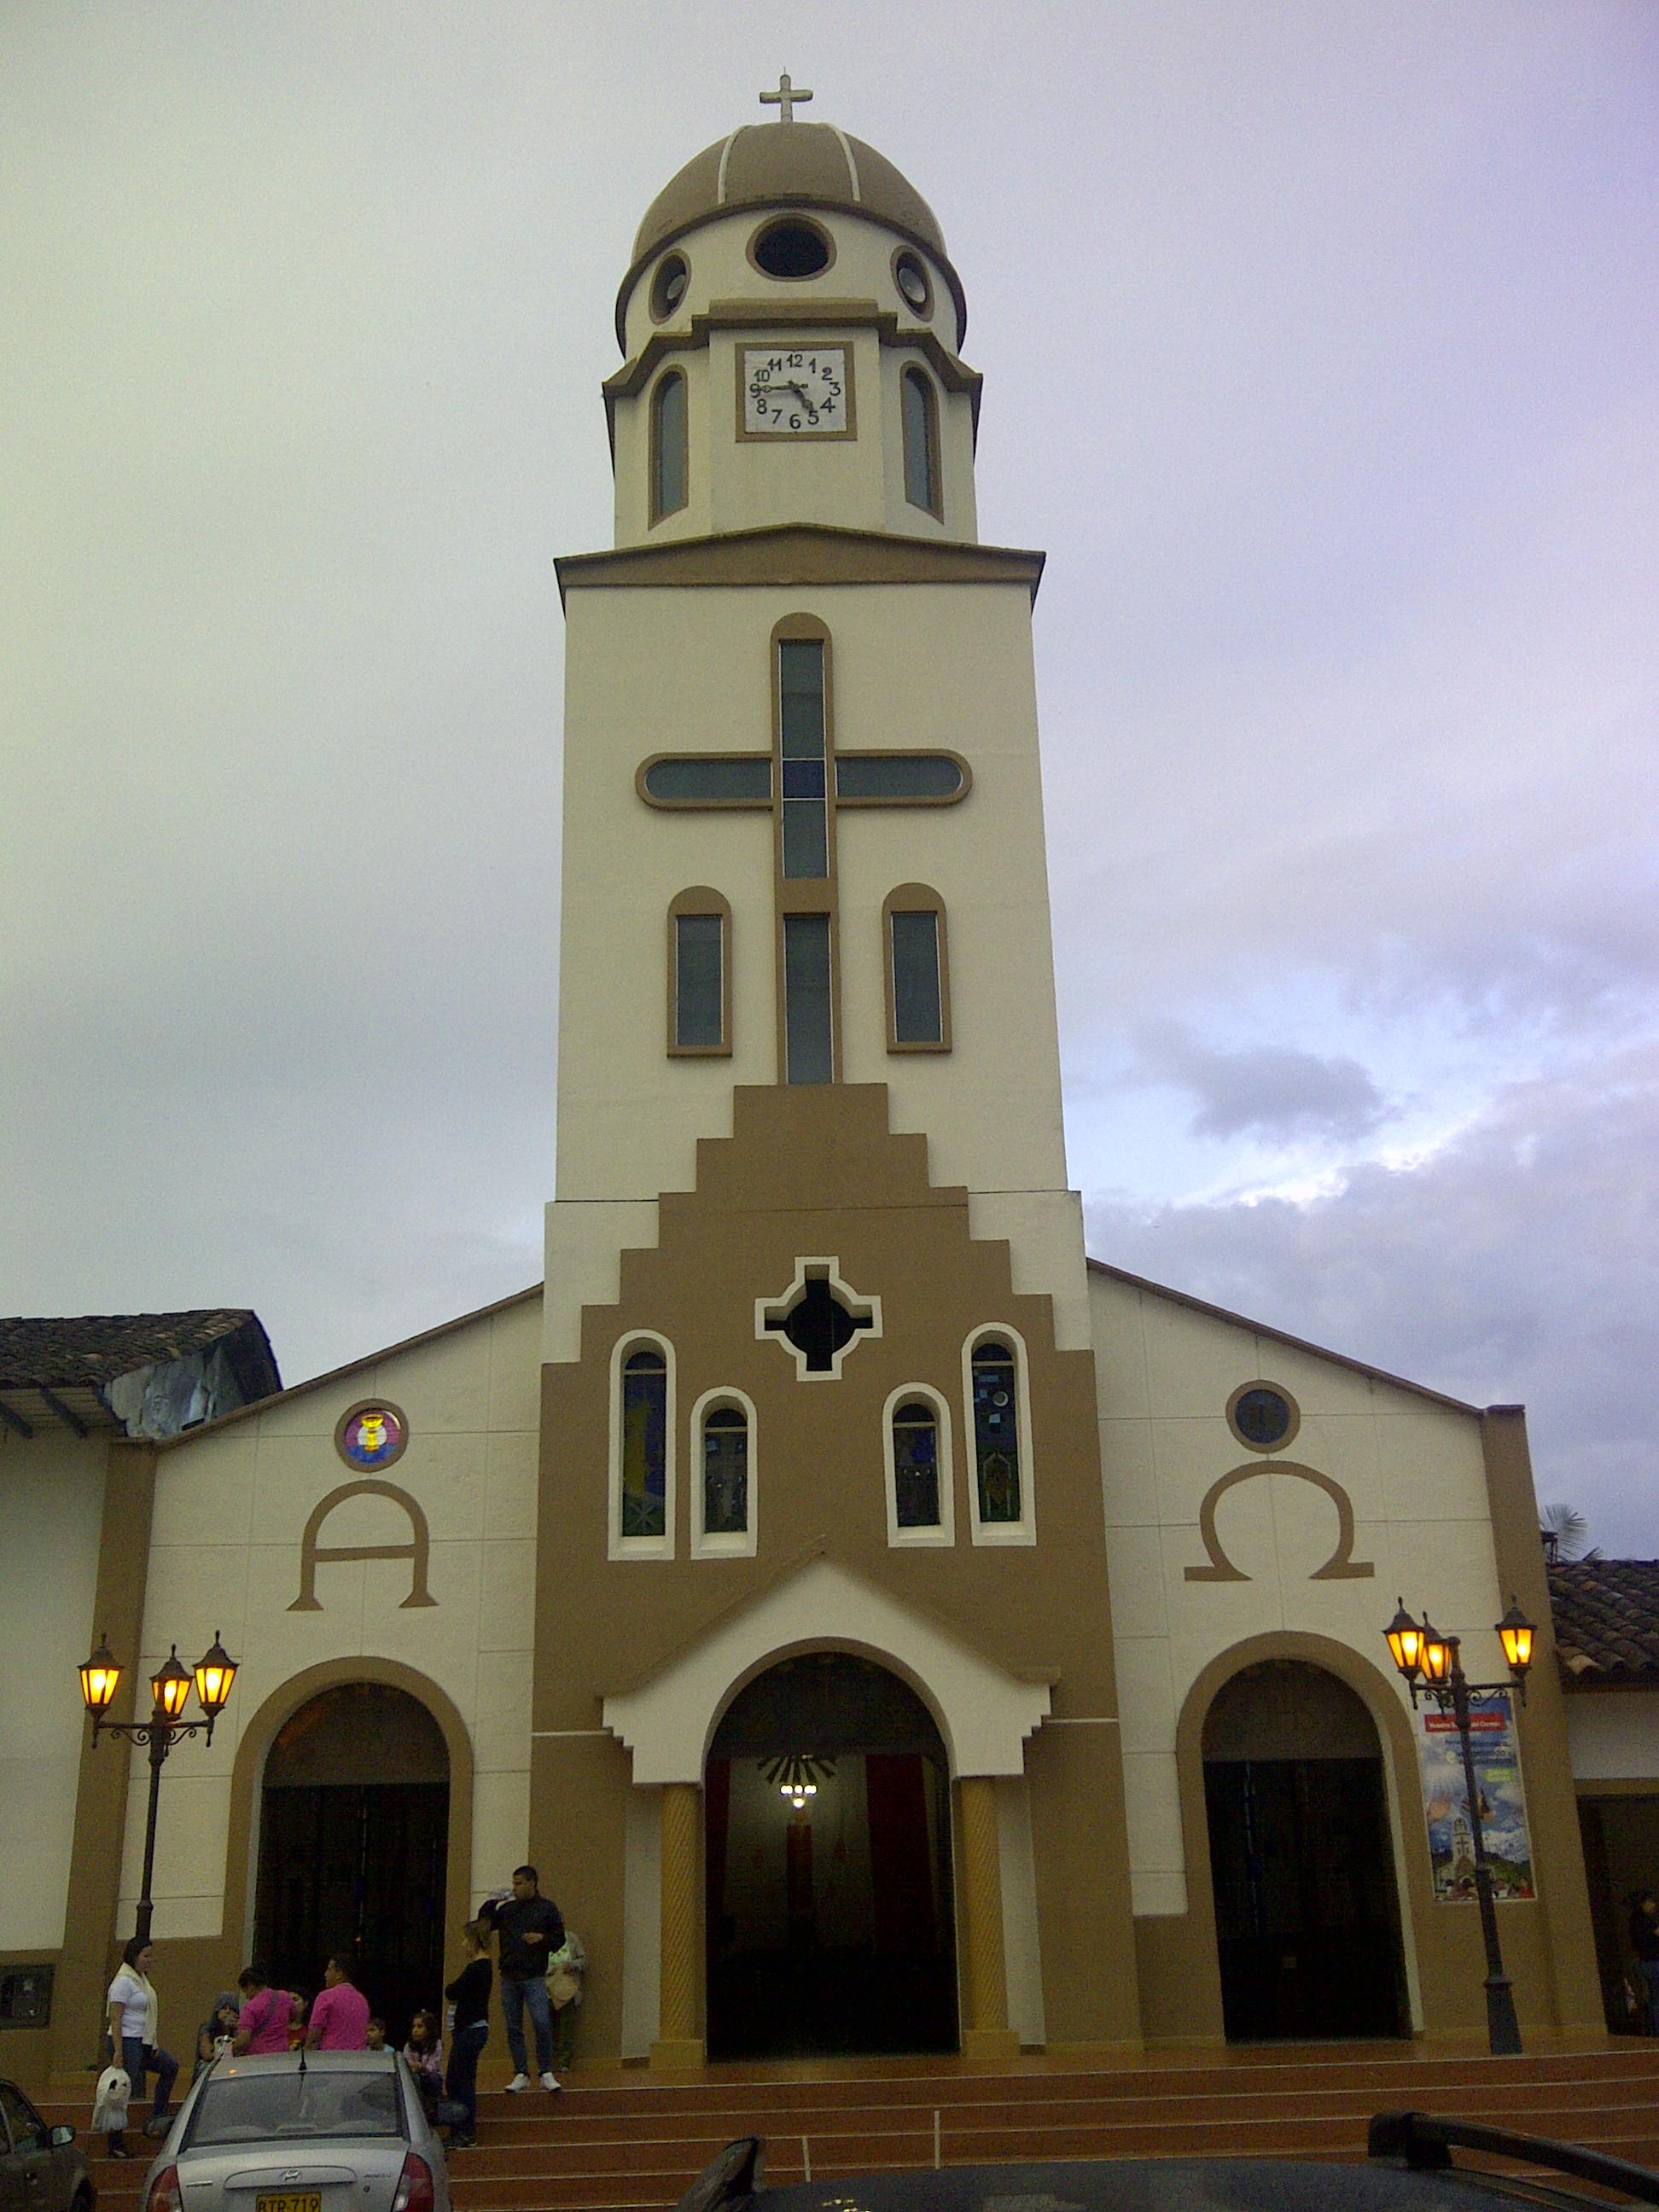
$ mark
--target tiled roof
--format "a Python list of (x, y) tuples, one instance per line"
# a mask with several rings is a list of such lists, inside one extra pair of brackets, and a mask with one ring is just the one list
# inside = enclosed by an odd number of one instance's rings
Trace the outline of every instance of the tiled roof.
[(1649, 1682), (1659, 1687), (1659, 1560), (1590, 1560), (1554, 1564), (1548, 1571), (1558, 1657), (1570, 1684), (1589, 1688), (1600, 1682)]
[(168, 1364), (204, 1349), (257, 1319), (250, 1310), (199, 1310), (157, 1315), (0, 1319), (0, 1389), (76, 1389), (102, 1385), (141, 1367)]

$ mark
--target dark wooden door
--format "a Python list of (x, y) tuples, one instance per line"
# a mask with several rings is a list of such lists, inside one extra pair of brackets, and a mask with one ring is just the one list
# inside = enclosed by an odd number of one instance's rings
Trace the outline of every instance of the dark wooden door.
[(448, 1789), (445, 1784), (386, 1784), (267, 1788), (264, 1793), (254, 1947), (276, 1984), (315, 1995), (328, 1956), (345, 1949), (352, 1958), (358, 1984), (398, 2045), (417, 2007), (441, 2008)]
[(1225, 2030), (1232, 2040), (1395, 2036), (1405, 2033), (1401, 1961), (1381, 1763), (1373, 1758), (1206, 1761), (1205, 1780)]

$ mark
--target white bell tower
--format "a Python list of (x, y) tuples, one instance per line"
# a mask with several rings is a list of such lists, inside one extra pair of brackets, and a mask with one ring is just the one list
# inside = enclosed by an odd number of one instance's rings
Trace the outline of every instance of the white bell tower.
[(655, 1243), (658, 1198), (695, 1184), (697, 1139), (729, 1134), (734, 1085), (883, 1084), (893, 1129), (926, 1134), (933, 1182), (968, 1188), (974, 1235), (1010, 1239), (1017, 1288), (1051, 1294), (1062, 1348), (1089, 1342), (1080, 1213), (1066, 1179), (1030, 634), (1042, 556), (979, 544), (973, 471), (981, 379), (961, 359), (967, 303), (933, 211), (890, 161), (835, 126), (797, 118), (808, 99), (786, 78), (763, 98), (779, 118), (738, 130), (687, 163), (647, 210), (616, 306), (623, 364), (605, 386), (616, 475), (615, 549), (558, 563), (568, 624), (557, 1194), (548, 1212), (548, 1358), (576, 1358), (580, 1306), (614, 1297), (620, 1249)]

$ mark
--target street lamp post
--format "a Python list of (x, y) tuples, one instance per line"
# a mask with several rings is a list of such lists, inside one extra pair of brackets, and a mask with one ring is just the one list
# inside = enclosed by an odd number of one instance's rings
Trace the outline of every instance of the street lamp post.
[(1401, 1600), (1395, 1618), (1384, 1633), (1395, 1664), (1409, 1687), (1415, 1709), (1420, 1686), (1452, 1719), (1458, 1735), (1466, 1789), (1475, 1882), (1486, 1962), (1486, 1990), (1490, 2050), (1495, 2055), (1518, 2055), (1522, 2048), (1510, 1982), (1504, 1970), (1472, 1749), (1470, 1698), (1478, 1695), (1526, 1696), (1526, 1675), (1531, 1662), (1534, 1629), (1512, 1597), (1510, 1610), (1496, 1626), (1511, 1674), (1510, 1682), (1471, 1685), (1461, 1665), (1461, 1638), (1441, 1636), (1426, 1620), (1413, 1621)]
[[(141, 1895), (137, 1911), (136, 1937), (141, 1944), (149, 1942), (153, 1916), (153, 1870), (161, 1769), (175, 1741), (204, 1732), (210, 1743), (215, 1723), (228, 1699), (237, 1669), (216, 1632), (215, 1642), (191, 1671), (179, 1662), (175, 1644), (168, 1659), (151, 1679), (153, 1709), (149, 1720), (140, 1723), (112, 1722), (106, 1717), (119, 1686), (122, 1671), (105, 1638), (78, 1670), (83, 1701), (92, 1718), (94, 1747), (104, 1732), (149, 1747), (149, 1782)], [(193, 1685), (204, 1717), (189, 1722), (182, 1717)]]

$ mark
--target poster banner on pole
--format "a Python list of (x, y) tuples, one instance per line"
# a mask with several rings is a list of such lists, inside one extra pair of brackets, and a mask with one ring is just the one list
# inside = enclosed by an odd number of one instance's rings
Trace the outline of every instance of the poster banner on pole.
[[(1498, 1902), (1529, 1899), (1536, 1894), (1517, 1736), (1507, 1695), (1471, 1696), (1471, 1745), (1493, 1897)], [(1435, 1897), (1438, 1900), (1476, 1902), (1474, 1855), (1459, 1737), (1454, 1717), (1431, 1705), (1418, 1711), (1419, 1765)]]

